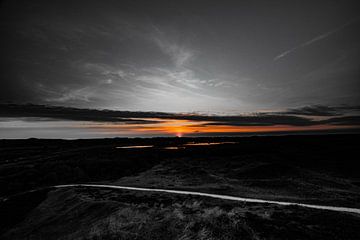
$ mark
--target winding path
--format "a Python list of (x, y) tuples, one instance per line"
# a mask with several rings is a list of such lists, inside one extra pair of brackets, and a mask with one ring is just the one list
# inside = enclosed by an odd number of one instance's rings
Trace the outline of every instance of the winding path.
[(315, 209), (328, 210), (334, 211), (360, 214), (360, 209), (356, 208), (341, 207), (329, 206), (318, 205), (308, 204), (289, 202), (277, 201), (248, 198), (238, 197), (226, 195), (213, 194), (198, 192), (175, 190), (161, 189), (147, 188), (133, 187), (112, 185), (90, 184), (68, 184), (66, 185), (58, 185), (53, 187), (58, 188), (81, 187), (106, 188), (113, 189), (133, 190), (136, 191), (163, 192), (167, 193), (187, 195), (200, 196), (229, 200), (236, 201), (258, 203), (267, 203), (281, 205), (292, 205)]

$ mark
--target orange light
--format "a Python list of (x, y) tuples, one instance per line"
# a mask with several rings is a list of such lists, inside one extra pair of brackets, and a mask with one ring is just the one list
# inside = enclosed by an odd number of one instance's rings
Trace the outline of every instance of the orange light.
[(284, 125), (262, 126), (242, 126), (220, 125), (216, 125), (216, 122), (204, 121), (196, 121), (177, 119), (144, 118), (143, 120), (149, 120), (156, 123), (140, 124), (95, 124), (87, 125), (84, 127), (99, 128), (108, 131), (116, 131), (120, 133), (131, 135), (145, 135), (162, 134), (180, 137), (189, 134), (196, 134), (196, 135), (216, 133), (249, 133), (264, 132), (305, 131), (340, 129), (350, 128), (354, 126), (315, 125), (311, 126), (294, 126)]

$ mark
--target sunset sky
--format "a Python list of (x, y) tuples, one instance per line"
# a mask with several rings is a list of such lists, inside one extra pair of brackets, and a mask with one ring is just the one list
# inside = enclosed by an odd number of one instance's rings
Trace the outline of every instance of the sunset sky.
[(208, 0), (178, 1), (93, 1), (12, 1), (1, 1), (0, 16), (1, 29), (0, 106), (0, 138), (25, 138), (29, 137), (62, 138), (158, 136), (187, 136), (230, 135), (244, 133), (298, 132), (353, 129), (358, 128), (360, 121), (360, 8), (356, 1), (215, 1)]

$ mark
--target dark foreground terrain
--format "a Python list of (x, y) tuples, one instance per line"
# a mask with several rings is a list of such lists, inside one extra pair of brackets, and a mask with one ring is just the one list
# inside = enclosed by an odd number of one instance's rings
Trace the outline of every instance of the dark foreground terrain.
[[(52, 190), (44, 198), (44, 192), (28, 194), (23, 200), (29, 201), (43, 199), (32, 211), (25, 211), (25, 219), (17, 222), (3, 235), (3, 239), (82, 239), (86, 240), (109, 239), (145, 239), (149, 240), (160, 239), (270, 239), (360, 239), (360, 216), (326, 211), (309, 209), (292, 206), (281, 206), (269, 204), (253, 204), (199, 197), (194, 197), (171, 194), (148, 193), (129, 191), (92, 189), (88, 188), (75, 188)], [(9, 204), (6, 209), (8, 211), (19, 206)]]
[[(207, 198), (164, 193), (157, 193), (77, 187), (62, 189), (46, 188), (54, 185), (72, 183), (97, 183), (130, 186), (177, 189), (223, 194), (244, 197), (356, 208), (360, 208), (360, 174), (358, 170), (359, 135), (326, 135), (320, 136), (247, 137), (241, 138), (193, 138), (116, 139), (82, 140), (0, 140), (0, 197), (4, 198), (0, 205), (0, 238), (9, 239), (284, 239), (360, 239), (360, 215), (290, 206), (281, 206), (270, 204), (254, 204)], [(44, 189), (31, 192), (23, 193), (33, 189)], [(134, 145), (147, 147), (127, 148)]]

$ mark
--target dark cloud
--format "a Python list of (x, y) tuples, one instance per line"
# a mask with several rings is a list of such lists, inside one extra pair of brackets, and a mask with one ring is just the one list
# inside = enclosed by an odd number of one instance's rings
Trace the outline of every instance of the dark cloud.
[(209, 119), (213, 119), (214, 122), (206, 125), (220, 125), (241, 126), (271, 126), (278, 125), (301, 126), (309, 126), (319, 124), (316, 122), (306, 118), (293, 116), (273, 115), (259, 115), (257, 116), (241, 116), (227, 117), (223, 117), (213, 118), (209, 117)]
[(334, 116), (339, 115), (338, 110), (338, 109), (332, 107), (319, 105), (316, 105), (312, 106), (307, 106), (300, 108), (293, 109), (289, 109), (288, 111), (283, 112), (283, 114), (305, 115), (310, 116)]
[(156, 112), (141, 112), (121, 111), (107, 110), (85, 109), (53, 106), (26, 104), (27, 105), (9, 104), (0, 104), (0, 118), (37, 118), (40, 122), (43, 118), (48, 119), (103, 122), (142, 124), (148, 124), (160, 122), (162, 120), (188, 120), (196, 122), (207, 122), (202, 124), (205, 126), (217, 125), (240, 126), (273, 126), (277, 125), (300, 126), (311, 126), (324, 124), (337, 125), (360, 125), (360, 116), (348, 116), (334, 117), (323, 120), (314, 120), (310, 118), (273, 113), (255, 113), (250, 116), (248, 115), (226, 116), (187, 114), (183, 114)]
[(118, 111), (107, 110), (85, 109), (73, 108), (69, 107), (53, 106), (40, 105), (28, 104), (23, 105), (15, 104), (0, 104), (0, 118), (39, 118), (37, 119), (46, 118), (64, 120), (84, 121), (105, 122), (116, 122), (137, 123), (141, 124), (152, 123), (155, 121), (147, 120), (142, 120), (141, 118), (169, 117), (173, 115), (169, 114), (152, 112), (140, 112)]
[(319, 117), (326, 116), (336, 116), (345, 114), (351, 112), (355, 112), (360, 111), (360, 106), (348, 106), (346, 105), (334, 106), (314, 105), (310, 106), (304, 106), (304, 107), (288, 109), (287, 111), (279, 112), (280, 114), (293, 115), (314, 116), (321, 116)]
[(341, 117), (337, 117), (331, 118), (327, 120), (321, 121), (321, 122), (325, 124), (338, 125), (355, 125), (359, 126), (360, 124), (360, 116), (345, 116)]

